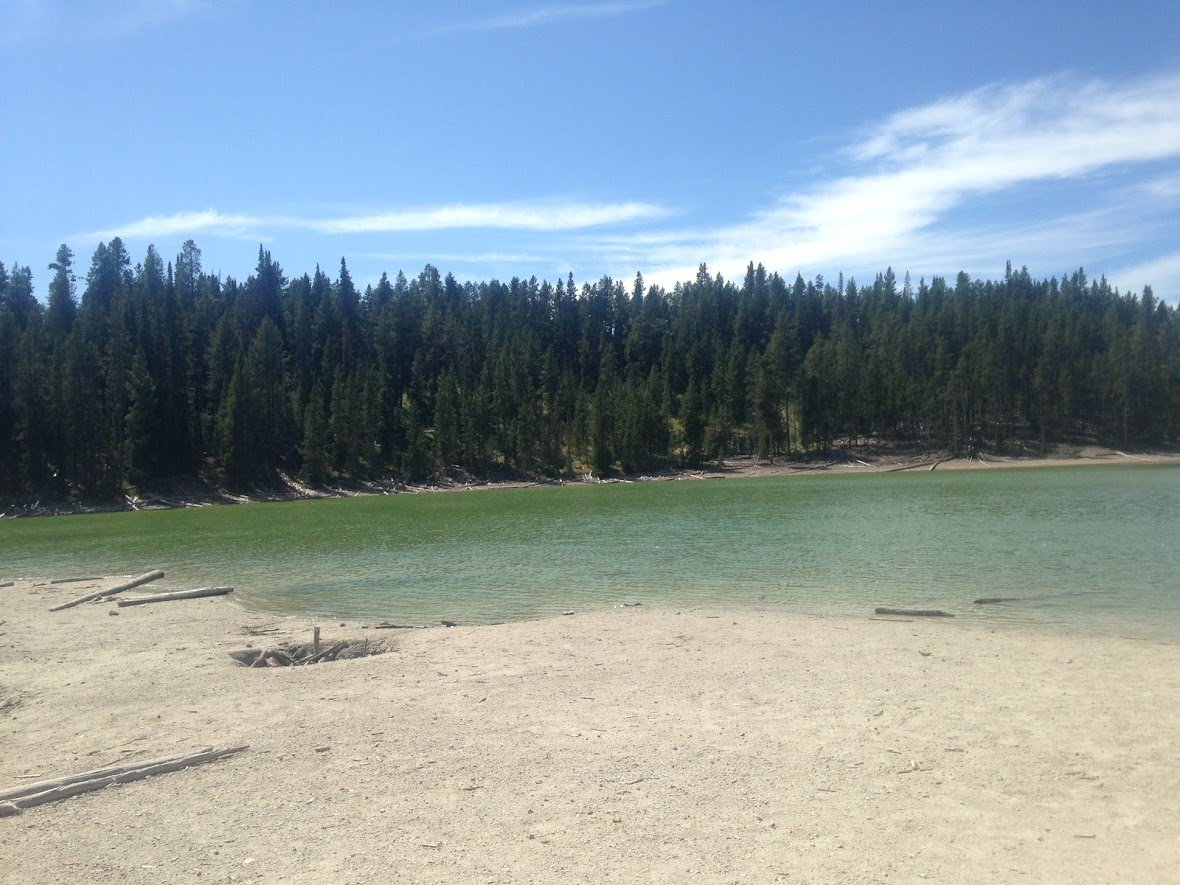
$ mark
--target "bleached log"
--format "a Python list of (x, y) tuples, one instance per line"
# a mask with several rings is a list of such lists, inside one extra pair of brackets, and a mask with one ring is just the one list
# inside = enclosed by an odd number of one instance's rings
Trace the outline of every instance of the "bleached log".
[[(0, 792), (0, 801), (7, 800), (78, 782), (121, 774), (143, 768), (171, 762), (184, 757), (173, 755), (150, 760), (140, 760), (83, 772), (78, 774), (25, 784)], [(210, 751), (213, 747), (206, 747), (194, 752), (202, 753)]]
[(907, 617), (954, 617), (954, 615), (945, 611), (934, 609), (899, 609), (893, 608), (879, 607), (875, 609), (875, 614), (880, 615), (893, 615)]
[(91, 581), (101, 580), (101, 577), (82, 577), (60, 578), (52, 579), (48, 582), (51, 584), (56, 584), (73, 583)]
[(66, 609), (99, 598), (114, 595), (161, 578), (165, 575), (162, 570), (154, 570), (112, 587), (93, 592), (77, 599), (61, 604), (50, 609), (51, 613)]
[(98, 790), (117, 783), (129, 783), (155, 775), (174, 771), (223, 758), (249, 749), (247, 745), (216, 750), (211, 749), (192, 754), (149, 763), (142, 763), (138, 766), (118, 773), (96, 776), (94, 772), (63, 779), (69, 782), (31, 793), (27, 793), (5, 800), (20, 809), (24, 809), (64, 799), (87, 792)]
[(134, 606), (151, 603), (225, 595), (233, 592), (233, 587), (214, 587), (212, 588), (199, 588), (194, 590), (163, 593), (136, 598), (119, 600), (117, 604), (121, 607)]

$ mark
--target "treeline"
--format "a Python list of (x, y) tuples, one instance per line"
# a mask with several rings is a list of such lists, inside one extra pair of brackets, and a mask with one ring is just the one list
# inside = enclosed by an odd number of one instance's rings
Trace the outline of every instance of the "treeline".
[(1035, 448), (1071, 439), (1122, 445), (1172, 445), (1180, 438), (1180, 314), (1145, 290), (1141, 295), (1121, 294), (1079, 271), (1062, 280), (1040, 280), (1010, 269), (1003, 280), (898, 281), (889, 269), (870, 284), (782, 278), (752, 264), (740, 284), (701, 270), (670, 291), (642, 283), (520, 280), (460, 284), (429, 265), (413, 280), (400, 273), (358, 292), (343, 259), (335, 280), (320, 270), (290, 279), (262, 247), (255, 272), (244, 283), (205, 272), (192, 240), (168, 263), (151, 247), (136, 266), (119, 238), (97, 247), (81, 284), (68, 246), (57, 252), (44, 305), (35, 298), (30, 268), (0, 266), (0, 498), (111, 497), (132, 486), (198, 473), (237, 488), (268, 481), (279, 469), (308, 480), (501, 469), (546, 474), (643, 470), (701, 462), (747, 451), (765, 457), (825, 451), (838, 439), (910, 440), (954, 450)]

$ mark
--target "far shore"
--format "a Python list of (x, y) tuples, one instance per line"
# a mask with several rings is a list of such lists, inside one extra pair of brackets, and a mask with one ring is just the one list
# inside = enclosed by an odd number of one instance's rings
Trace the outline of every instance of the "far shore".
[[(57, 584), (25, 579), (0, 588), (0, 794), (49, 779), (218, 748), (247, 748), (228, 758), (101, 789), (0, 817), (0, 882), (322, 881), (341, 882), (1009, 882), (1172, 882), (1179, 864), (1180, 645), (1106, 637), (1071, 637), (927, 618), (893, 619), (639, 607), (493, 626), (389, 630), (249, 612), (221, 597), (119, 607), (109, 600), (49, 611), (116, 579)], [(310, 641), (318, 624), (325, 645), (349, 638), (380, 645), (386, 653), (314, 666), (246, 668), (228, 653)]]
[(829, 454), (769, 460), (740, 455), (696, 468), (598, 476), (588, 473), (571, 478), (502, 475), (482, 476), (459, 474), (418, 482), (392, 477), (378, 480), (310, 485), (282, 473), (274, 486), (236, 492), (192, 478), (178, 480), (169, 487), (126, 496), (122, 500), (92, 503), (40, 500), (24, 505), (12, 504), (0, 509), (0, 519), (9, 518), (160, 509), (315, 499), (592, 484), (707, 480), (833, 474), (947, 470), (981, 470), (1005, 468), (1067, 467), (1140, 464), (1180, 465), (1180, 451), (1125, 451), (1097, 446), (1059, 447), (1049, 454), (993, 454), (984, 452), (969, 456), (933, 452), (914, 446), (868, 444), (835, 448)]

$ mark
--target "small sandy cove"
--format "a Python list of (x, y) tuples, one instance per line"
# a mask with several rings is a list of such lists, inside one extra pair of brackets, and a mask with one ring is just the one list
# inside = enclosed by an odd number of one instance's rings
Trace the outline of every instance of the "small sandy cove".
[[(92, 792), (0, 819), (0, 881), (21, 883), (300, 882), (1180, 882), (1180, 646), (1152, 642), (990, 631), (951, 620), (884, 620), (631, 608), (502, 626), (383, 630), (320, 620), (324, 642), (367, 637), (392, 644), (388, 654), (311, 666), (247, 669), (229, 657), (231, 650), (311, 640), (311, 621), (251, 614), (224, 597), (121, 608), (106, 600), (50, 614), (49, 607), (103, 585), (24, 580), (0, 589), (0, 789), (132, 761), (245, 744), (250, 748), (226, 759)], [(123, 595), (181, 589), (164, 581)]]

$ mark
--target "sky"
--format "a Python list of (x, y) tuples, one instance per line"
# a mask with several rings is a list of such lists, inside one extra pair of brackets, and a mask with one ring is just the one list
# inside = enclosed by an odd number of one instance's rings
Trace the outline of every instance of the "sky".
[(788, 278), (845, 275), (866, 283), (890, 266), (897, 275), (1000, 278), (1008, 261), (1042, 279), (1083, 269), (1130, 293), (1151, 284), (1157, 297), (1180, 303), (1180, 4), (1163, 1), (932, 2), (640, 0), (434, 0), (430, 3), (364, 0), (0, 0), (0, 261), (30, 266), (42, 300), (59, 243), (72, 247), (81, 290), (96, 244), (120, 235), (137, 262), (151, 243), (168, 260), (191, 238), (201, 248), (204, 270), (245, 280), (264, 245), (290, 278), (321, 267), (335, 278), (342, 258), (361, 287), (385, 273), (415, 275), (428, 263), (463, 280), (634, 278), (666, 286), (693, 278), (700, 264), (740, 282), (750, 261)]

